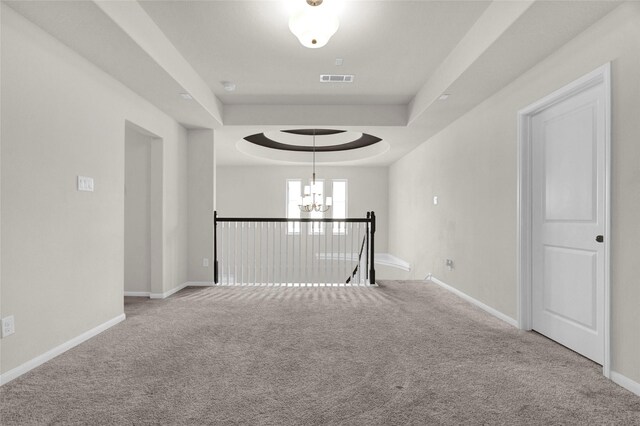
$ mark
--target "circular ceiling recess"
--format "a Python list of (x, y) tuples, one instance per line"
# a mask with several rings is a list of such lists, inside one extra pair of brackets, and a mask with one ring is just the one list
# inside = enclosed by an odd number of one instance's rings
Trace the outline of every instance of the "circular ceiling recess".
[(316, 162), (326, 164), (362, 164), (389, 151), (390, 147), (389, 143), (376, 136), (352, 130), (307, 128), (303, 129), (271, 130), (244, 137), (236, 142), (236, 150), (248, 156), (278, 163), (300, 164), (308, 164), (313, 150), (315, 132)]
[[(259, 133), (244, 137), (244, 139), (249, 142), (262, 147), (284, 151), (309, 152), (313, 152), (312, 138), (315, 134), (316, 140), (315, 152), (333, 152), (353, 150), (368, 147), (381, 141), (381, 138), (365, 133), (348, 132), (344, 130), (328, 129), (294, 129), (290, 130), (281, 130), (279, 135)], [(282, 137), (282, 133), (293, 135), (309, 137), (301, 145), (299, 138), (295, 141), (290, 138)], [(324, 140), (331, 136), (343, 134), (349, 137), (346, 141), (344, 137), (332, 138), (332, 141)], [(351, 139), (354, 134), (359, 137)]]

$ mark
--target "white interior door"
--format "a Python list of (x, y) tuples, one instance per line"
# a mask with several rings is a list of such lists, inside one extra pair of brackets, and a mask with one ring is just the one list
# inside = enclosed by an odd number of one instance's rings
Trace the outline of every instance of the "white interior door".
[(531, 117), (532, 201), (531, 255), (532, 259), (531, 318), (533, 329), (600, 364), (604, 362), (605, 253), (603, 236), (606, 228), (606, 100), (605, 83), (600, 83), (573, 94), (539, 111)]

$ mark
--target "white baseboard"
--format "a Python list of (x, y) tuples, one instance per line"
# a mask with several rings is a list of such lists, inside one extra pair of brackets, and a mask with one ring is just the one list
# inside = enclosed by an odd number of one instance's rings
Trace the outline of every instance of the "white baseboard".
[(116, 317), (85, 332), (42, 354), (19, 366), (0, 375), (0, 385), (3, 385), (52, 359), (59, 355), (76, 346), (97, 335), (122, 321), (126, 318), (124, 313)]
[(129, 297), (148, 297), (150, 296), (150, 292), (144, 292), (128, 291), (124, 291), (124, 296)]
[(636, 382), (633, 380), (615, 371), (611, 371), (611, 380), (615, 383), (637, 395), (640, 396), (640, 383)]
[(187, 286), (187, 282), (182, 284), (176, 287), (163, 293), (150, 293), (149, 297), (152, 299), (164, 299), (179, 291), (183, 289)]
[(125, 291), (124, 294), (125, 296), (148, 297), (152, 299), (164, 299), (183, 289), (188, 286), (201, 287), (205, 287), (214, 286), (214, 282), (196, 281), (188, 281), (174, 288), (163, 293), (136, 292), (129, 292)]
[(425, 279), (430, 281), (451, 292), (455, 294), (461, 298), (475, 305), (485, 311), (511, 325), (518, 328), (518, 323), (516, 319), (514, 319), (495, 309), (485, 304), (455, 288), (434, 277), (430, 272)]
[(199, 281), (190, 281), (186, 283), (186, 286), (201, 287), (210, 287), (215, 286), (215, 283), (213, 282)]

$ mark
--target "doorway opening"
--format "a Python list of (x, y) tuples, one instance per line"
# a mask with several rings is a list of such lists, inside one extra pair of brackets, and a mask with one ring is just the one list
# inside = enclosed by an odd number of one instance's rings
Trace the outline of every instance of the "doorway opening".
[(139, 126), (127, 121), (125, 125), (125, 154), (124, 247), (124, 296), (152, 297), (154, 293), (162, 293), (162, 139)]

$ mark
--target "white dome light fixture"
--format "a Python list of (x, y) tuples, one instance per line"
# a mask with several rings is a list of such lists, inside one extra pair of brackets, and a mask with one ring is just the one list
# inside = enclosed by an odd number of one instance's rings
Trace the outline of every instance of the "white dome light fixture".
[(306, 0), (307, 5), (294, 12), (289, 19), (289, 27), (291, 31), (299, 40), (302, 45), (308, 48), (319, 48), (325, 46), (329, 40), (336, 32), (339, 26), (339, 20), (332, 10), (325, 5), (323, 7), (323, 0)]

